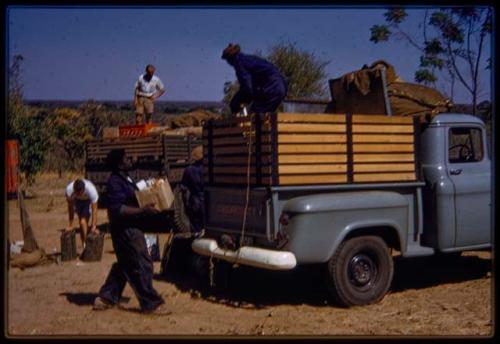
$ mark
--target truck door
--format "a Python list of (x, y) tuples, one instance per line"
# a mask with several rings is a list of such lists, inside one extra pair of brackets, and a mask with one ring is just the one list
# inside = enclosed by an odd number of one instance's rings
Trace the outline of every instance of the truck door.
[(460, 247), (490, 243), (491, 237), (491, 185), (490, 177), (491, 173), (490, 162), (487, 152), (484, 129), (479, 126), (452, 126), (448, 132), (448, 174), (455, 187), (454, 203), (455, 207), (455, 247)]

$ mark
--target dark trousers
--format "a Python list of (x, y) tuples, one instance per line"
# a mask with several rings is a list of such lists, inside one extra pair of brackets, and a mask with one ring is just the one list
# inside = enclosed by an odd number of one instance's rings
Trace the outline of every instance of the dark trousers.
[(151, 256), (148, 252), (143, 232), (134, 228), (127, 228), (117, 229), (111, 228), (111, 234), (112, 240), (117, 259), (117, 262), (113, 264), (106, 280), (99, 292), (99, 296), (112, 303), (117, 304), (128, 281), (138, 299), (142, 310), (146, 311), (154, 309), (164, 302), (162, 298), (153, 287), (152, 283), (153, 275), (153, 264)]

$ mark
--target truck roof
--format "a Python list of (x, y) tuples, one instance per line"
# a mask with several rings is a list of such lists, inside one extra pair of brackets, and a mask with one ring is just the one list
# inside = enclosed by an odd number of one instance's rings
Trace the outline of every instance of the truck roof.
[(435, 116), (432, 120), (430, 124), (440, 126), (438, 125), (455, 124), (460, 123), (475, 124), (484, 125), (484, 122), (480, 118), (468, 114), (450, 113), (443, 113)]

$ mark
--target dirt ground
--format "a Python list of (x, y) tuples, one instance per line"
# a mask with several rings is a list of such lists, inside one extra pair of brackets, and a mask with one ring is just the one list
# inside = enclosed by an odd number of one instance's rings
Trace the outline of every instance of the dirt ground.
[[(378, 304), (347, 309), (337, 307), (330, 301), (323, 280), (323, 269), (319, 266), (304, 267), (290, 272), (274, 272), (242, 267), (232, 270), (223, 279), (220, 270), (216, 269), (215, 287), (207, 287), (207, 277), (201, 278), (188, 271), (167, 270), (166, 276), (160, 276), (160, 262), (155, 263), (155, 287), (166, 300), (170, 315), (145, 315), (138, 313), (138, 302), (129, 286), (125, 289), (123, 302), (120, 308), (98, 312), (92, 310), (92, 303), (110, 268), (115, 259), (110, 238), (107, 233), (102, 262), (88, 262), (76, 261), (46, 264), (23, 270), (11, 267), (8, 271), (6, 336), (75, 335), (119, 335), (156, 336), (187, 335), (203, 336), (208, 335), (293, 336), (298, 335), (319, 336), (489, 336), (493, 334), (492, 269), (491, 252), (469, 252), (452, 261), (439, 260), (434, 257), (407, 259), (395, 258), (395, 273), (391, 292)], [(66, 226), (67, 218), (65, 201), (63, 195), (65, 185), (73, 176), (58, 179), (56, 175), (42, 175), (34, 186), (35, 198), (25, 200), (38, 243), (49, 254), (60, 252), (60, 230)], [(22, 240), (19, 212), (16, 201), (8, 201), (8, 234), (11, 241)], [(99, 224), (107, 223), (106, 212), (102, 208), (99, 212)], [(161, 233), (160, 238), (161, 248), (169, 235)], [(81, 242), (77, 236), (78, 250), (81, 253)]]

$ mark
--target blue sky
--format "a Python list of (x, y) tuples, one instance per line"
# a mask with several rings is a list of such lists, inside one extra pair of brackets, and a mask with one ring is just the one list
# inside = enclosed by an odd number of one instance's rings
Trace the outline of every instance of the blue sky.
[[(271, 46), (281, 40), (295, 42), (299, 48), (312, 52), (322, 59), (331, 61), (326, 70), (330, 78), (335, 78), (381, 58), (393, 64), (402, 79), (411, 82), (419, 63), (419, 55), (413, 48), (402, 42), (373, 43), (369, 41), (370, 27), (383, 22), (384, 8), (245, 8), (76, 8), (10, 7), (8, 14), (8, 55), (20, 54), (24, 57), (22, 73), (25, 99), (96, 100), (132, 100), (134, 83), (146, 64), (151, 63), (157, 67), (157, 74), (164, 82), (167, 92), (160, 100), (186, 100), (217, 101), (222, 99), (224, 82), (235, 80), (234, 70), (220, 58), (222, 49), (230, 42), (238, 42), (246, 54), (259, 50), (266, 53)], [(409, 14), (406, 26), (418, 39), (422, 9), (407, 9)], [(468, 95), (460, 86), (456, 91), (455, 102), (470, 102)], [(480, 99), (489, 97), (489, 72), (482, 72), (484, 96)], [(490, 56), (489, 41), (484, 56)]]

